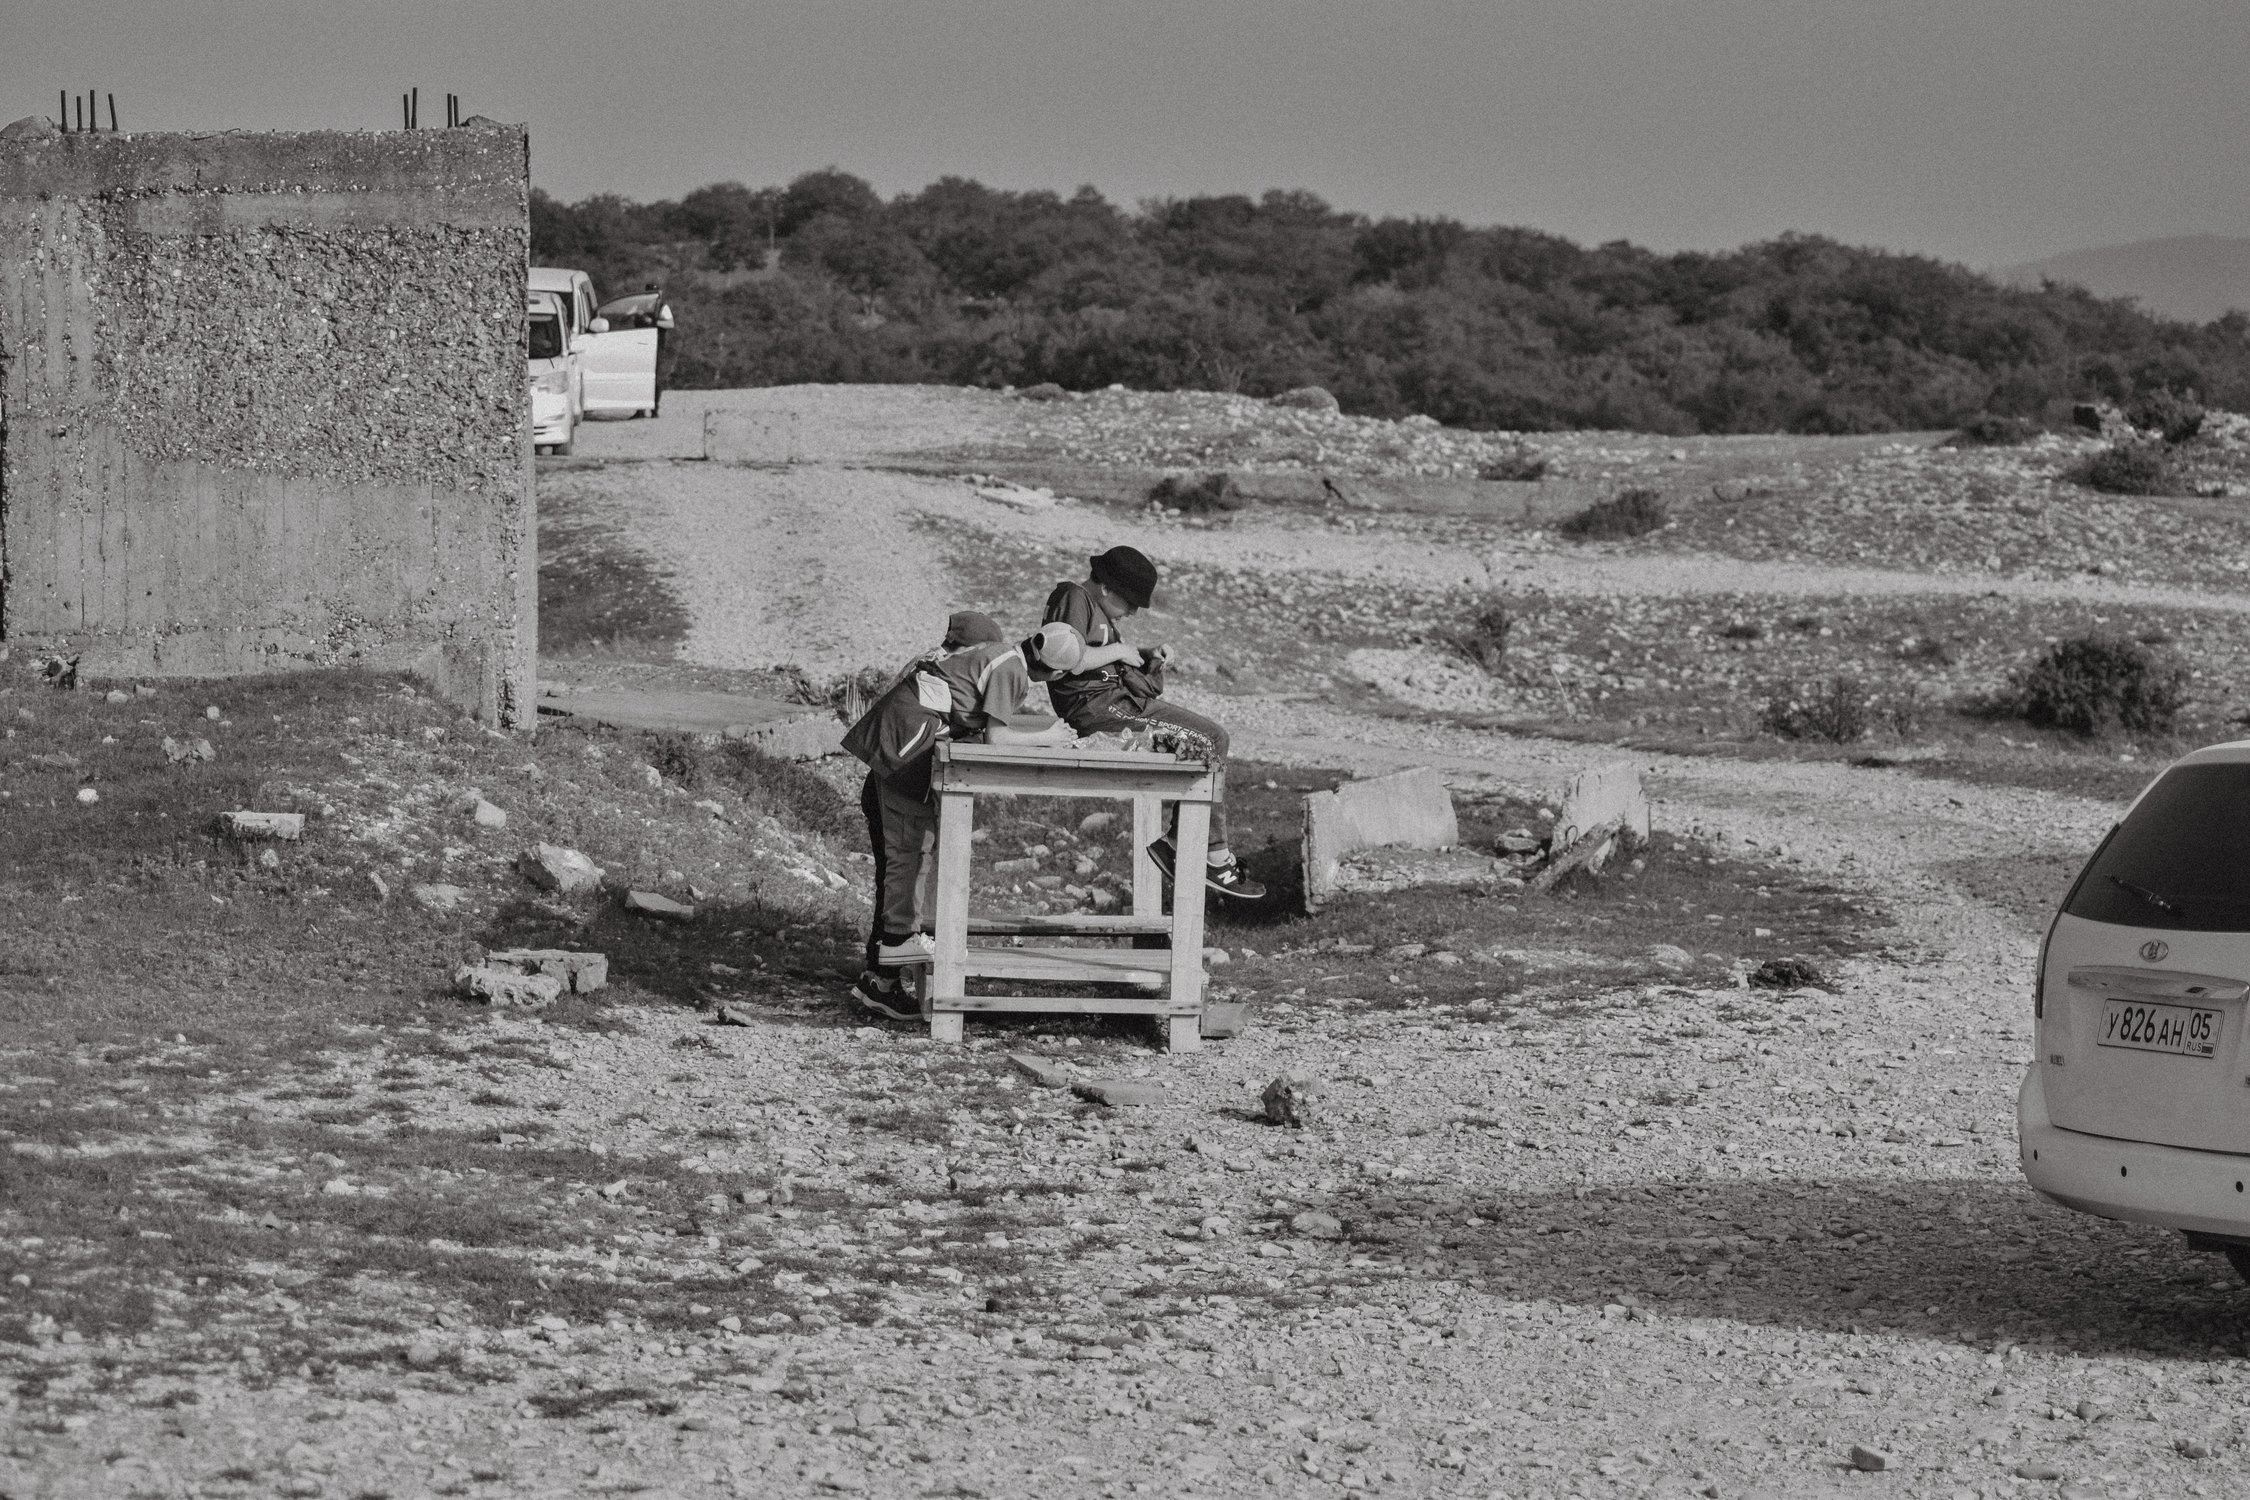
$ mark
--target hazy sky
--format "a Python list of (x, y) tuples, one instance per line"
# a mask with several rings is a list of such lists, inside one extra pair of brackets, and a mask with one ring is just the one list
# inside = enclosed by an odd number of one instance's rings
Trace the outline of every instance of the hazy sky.
[(396, 127), (400, 91), (419, 83), (424, 124), (441, 123), (447, 90), (478, 112), (531, 125), (534, 181), (554, 193), (669, 197), (715, 179), (769, 184), (836, 164), (894, 193), (952, 173), (1007, 187), (1096, 187), (1114, 199), (1302, 186), (1349, 210), (1528, 225), (1592, 243), (1621, 237), (1660, 248), (1729, 246), (1793, 229), (1995, 266), (2085, 246), (2196, 232), (2250, 232), (2250, 0), (1139, 0), (836, 0), (796, 5), (717, 0), (359, 0), (0, 0), (0, 120), (53, 111), (59, 88), (115, 91), (126, 128)]

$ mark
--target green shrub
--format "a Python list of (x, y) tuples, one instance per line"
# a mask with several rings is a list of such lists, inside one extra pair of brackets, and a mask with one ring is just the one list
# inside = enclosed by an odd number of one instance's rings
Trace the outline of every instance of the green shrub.
[(2132, 495), (2154, 495), (2164, 493), (2168, 487), (2169, 467), (2164, 451), (2158, 443), (2119, 443), (2090, 457), (2075, 476), (2089, 487), (2109, 493)]
[(1865, 737), (1873, 723), (1869, 691), (1858, 680), (1842, 674), (1805, 685), (1786, 685), (1769, 693), (1760, 709), (1760, 724), (1766, 732), (1791, 740), (1818, 739), (1840, 744), (1854, 742)]
[(1543, 479), (1549, 471), (1549, 461), (1545, 456), (1527, 446), (1519, 444), (1507, 453), (1485, 461), (1477, 468), (1477, 479), (1488, 481), (1535, 481)]
[(1240, 510), (1248, 500), (1228, 473), (1219, 472), (1192, 479), (1176, 476), (1167, 476), (1159, 480), (1148, 493), (1149, 502), (1189, 514), (1205, 514)]
[(2025, 418), (1991, 413), (1983, 413), (1969, 420), (1947, 440), (1946, 447), (2013, 446), (2027, 443), (2039, 435), (2041, 428), (2037, 423)]
[(2167, 389), (2147, 393), (2135, 399), (2125, 408), (2125, 415), (2135, 428), (2158, 433), (2166, 443), (2177, 444), (2194, 437), (2200, 430), (2206, 415), (2204, 406), (2191, 394), (2181, 394)]
[(1507, 643), (1515, 618), (1503, 601), (1493, 598), (1486, 601), (1466, 627), (1451, 637), (1449, 643), (1464, 657), (1488, 674), (1497, 675), (1503, 668)]
[(2173, 728), (2185, 698), (2188, 677), (2185, 667), (2138, 642), (2117, 635), (2091, 634), (2061, 641), (2015, 679), (2013, 694), (2018, 714), (2031, 724), (2091, 736), (2115, 729), (2141, 733), (2167, 733)]
[(1566, 538), (1585, 541), (1630, 539), (1661, 529), (1669, 520), (1668, 507), (1657, 490), (1637, 488), (1627, 490), (1609, 499), (1593, 503), (1562, 522), (1557, 530)]

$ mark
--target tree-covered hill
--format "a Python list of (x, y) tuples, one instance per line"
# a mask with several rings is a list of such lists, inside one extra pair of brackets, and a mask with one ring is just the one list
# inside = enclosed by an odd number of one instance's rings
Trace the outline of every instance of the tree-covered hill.
[(1658, 254), (1620, 242), (1589, 249), (1538, 231), (1342, 214), (1306, 192), (1159, 200), (1126, 211), (1095, 193), (1007, 192), (951, 177), (886, 203), (864, 180), (828, 169), (774, 189), (715, 184), (674, 200), (640, 205), (606, 195), (571, 204), (532, 194), (534, 261), (587, 269), (607, 295), (660, 281), (679, 315), (676, 384), (721, 387), (812, 381), (1208, 388), (1267, 394), (1304, 383), (1328, 386), (1351, 412), (1394, 416), (1423, 411), (1453, 426), (1520, 429), (1611, 427), (1670, 432), (1849, 432), (1953, 426), (1982, 411), (2057, 421), (2073, 400), (2174, 388), (2235, 410), (2250, 406), (2250, 321), (2238, 313), (2202, 327), (2164, 321), (2074, 288), (2007, 289), (1955, 265), (1795, 235), (1725, 253)]

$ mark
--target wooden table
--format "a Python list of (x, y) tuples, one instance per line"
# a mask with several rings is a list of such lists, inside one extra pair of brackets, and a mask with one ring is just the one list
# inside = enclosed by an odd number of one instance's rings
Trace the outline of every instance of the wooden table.
[[(933, 1041), (960, 1041), (967, 1013), (1145, 1014), (1162, 1018), (1171, 1050), (1198, 1051), (1203, 1003), (1204, 892), (1200, 874), (1206, 862), (1213, 783), (1209, 765), (1146, 752), (1069, 750), (943, 742), (936, 747), (933, 785), (939, 804), (934, 960), (917, 985)], [(978, 915), (969, 912), (975, 802), (979, 795), (1025, 795), (1129, 801), (1133, 809), (1133, 900), (1130, 914)], [(969, 978), (1001, 979), (1042, 986), (1098, 983), (1135, 986), (1150, 992), (1139, 996), (1073, 996), (1065, 994), (967, 995)], [(1162, 875), (1145, 849), (1163, 833), (1162, 804), (1178, 805), (1175, 867), (1189, 876), (1175, 885), (1171, 914), (1162, 912)], [(1115, 938), (1168, 934), (1169, 949), (1072, 946), (971, 946), (970, 938), (1094, 937)]]

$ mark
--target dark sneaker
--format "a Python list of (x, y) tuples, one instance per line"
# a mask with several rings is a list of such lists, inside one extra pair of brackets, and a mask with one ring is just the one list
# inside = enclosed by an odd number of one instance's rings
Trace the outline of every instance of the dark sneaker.
[(1169, 837), (1161, 837), (1146, 847), (1146, 852), (1159, 870), (1164, 881), (1168, 883), (1174, 879), (1176, 863), (1176, 852)]
[(1206, 865), (1205, 882), (1207, 889), (1238, 899), (1257, 900), (1266, 896), (1266, 886), (1248, 877), (1238, 860), (1231, 859), (1223, 865)]
[(874, 970), (866, 970), (852, 988), (851, 997), (857, 1005), (890, 1020), (911, 1021), (921, 1019), (918, 1003), (897, 980)]

